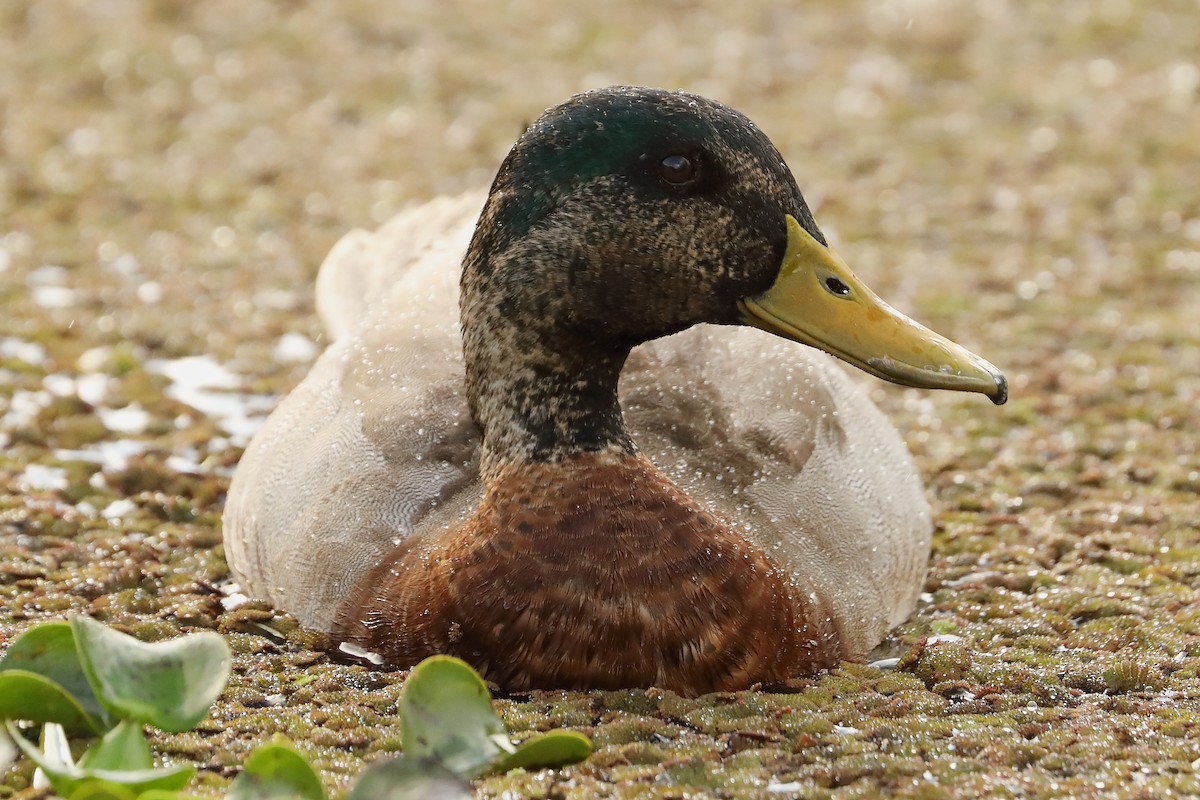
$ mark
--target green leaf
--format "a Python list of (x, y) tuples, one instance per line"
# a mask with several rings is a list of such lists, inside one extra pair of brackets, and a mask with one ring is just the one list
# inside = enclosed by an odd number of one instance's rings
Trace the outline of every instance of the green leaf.
[(234, 782), (227, 795), (228, 800), (267, 800), (271, 798), (297, 798), (301, 800), (324, 800), (324, 789), (318, 776), (306, 759), (296, 751), (286, 737), (276, 736), (270, 742), (255, 749), (245, 763), (243, 770)]
[(86, 751), (79, 761), (79, 767), (86, 769), (111, 770), (134, 770), (151, 769), (154, 765), (154, 759), (140, 722), (125, 720), (107, 734), (98, 742)]
[(446, 656), (433, 656), (423, 661), (412, 670), (401, 693), (400, 702), (402, 748), (411, 758), (434, 760), (461, 777), (474, 777), (486, 771), (489, 765), (513, 749), (507, 738), (503, 725), (492, 709), (488, 689), (477, 673), (462, 660)]
[(57, 683), (45, 676), (23, 670), (11, 669), (0, 673), (0, 720), (23, 720), (41, 723), (55, 722), (74, 733), (92, 735), (99, 733), (105, 729), (102, 723), (87, 712), (70, 693)]
[(470, 785), (443, 767), (434, 762), (401, 756), (372, 764), (361, 774), (346, 800), (470, 800), (473, 796)]
[[(13, 640), (0, 660), (0, 717), (41, 721), (57, 721), (75, 733), (99, 733), (111, 726), (111, 720), (91, 688), (80, 661), (73, 632), (68, 622), (51, 622), (35, 626)], [(38, 674), (56, 686), (60, 692), (69, 696), (71, 710), (62, 712), (66, 716), (52, 719), (43, 713), (30, 715), (28, 710), (42, 709), (47, 702), (62, 707), (62, 701), (51, 700), (44, 689), (32, 689), (40, 694), (38, 698), (25, 698), (23, 693), (33, 687), (26, 682), (6, 683), (6, 674), (15, 671)], [(75, 708), (82, 709), (84, 719), (79, 719)]]
[(150, 789), (135, 793), (126, 787), (98, 779), (86, 779), (70, 796), (69, 800), (210, 800), (194, 795), (186, 795), (176, 790)]
[(196, 772), (195, 768), (188, 766), (125, 770), (101, 769), (89, 769), (79, 765), (72, 765), (58, 758), (45, 754), (22, 737), (14, 723), (10, 721), (5, 723), (9, 734), (19, 749), (43, 770), (58, 796), (71, 798), (77, 791), (98, 792), (104, 787), (91, 785), (96, 781), (123, 787), (136, 796), (150, 789), (178, 791), (187, 785)]
[(460, 777), (474, 777), (488, 772), (505, 771), (519, 767), (543, 767), (577, 762), (590, 756), (591, 745), (587, 737), (575, 732), (555, 731), (531, 738), (518, 747), (509, 739), (501, 721), (493, 711), (487, 687), (477, 673), (462, 660), (446, 656), (434, 656), (418, 664), (411, 672), (400, 697), (402, 744), (405, 754), (418, 761), (433, 760)]
[(214, 632), (201, 632), (158, 643), (144, 643), (84, 616), (72, 613), (70, 620), (83, 669), (100, 702), (118, 717), (135, 719), (169, 732), (185, 732), (203, 719), (227, 682), (231, 664), (230, 651), (223, 638)]
[(88, 778), (80, 782), (71, 794), (69, 800), (137, 800), (141, 797), (126, 787), (96, 778)]
[(531, 738), (520, 744), (514, 753), (506, 756), (492, 765), (489, 771), (499, 773), (518, 768), (533, 768), (550, 767), (579, 762), (587, 758), (592, 752), (591, 742), (586, 736), (574, 731), (554, 730)]

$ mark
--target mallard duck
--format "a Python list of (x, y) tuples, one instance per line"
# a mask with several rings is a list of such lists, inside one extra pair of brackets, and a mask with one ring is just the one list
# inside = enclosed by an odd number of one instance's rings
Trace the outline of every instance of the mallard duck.
[(517, 140), (487, 193), (444, 199), (402, 213), (376, 233), (352, 232), (335, 246), (319, 272), (316, 301), (332, 341), (305, 380), (283, 401), (248, 447), (232, 483), (224, 521), (229, 566), (245, 592), (269, 600), (310, 626), (404, 668), (435, 652), (459, 655), (504, 689), (662, 687), (690, 695), (778, 682), (862, 656), (913, 609), (928, 558), (932, 520), (917, 471), (895, 429), (821, 349), (880, 378), (909, 386), (977, 392), (1004, 403), (1006, 380), (991, 364), (884, 305), (828, 246), (780, 153), (750, 119), (719, 103), (683, 92), (617, 87), (583, 93), (548, 111)]

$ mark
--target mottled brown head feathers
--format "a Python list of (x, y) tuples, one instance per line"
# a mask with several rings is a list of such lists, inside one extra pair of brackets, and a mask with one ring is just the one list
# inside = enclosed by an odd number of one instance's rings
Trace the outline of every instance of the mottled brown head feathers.
[[(742, 114), (712, 100), (685, 93), (633, 87), (614, 87), (580, 94), (546, 112), (517, 141), (497, 174), (463, 273), (464, 304), (473, 292), (492, 293), (510, 312), (549, 313), (555, 326), (590, 337), (622, 337), (629, 346), (701, 322), (734, 322), (734, 301), (767, 288), (776, 276), (786, 243), (785, 214), (794, 216), (819, 240), (824, 241), (784, 160), (765, 134)], [(663, 179), (661, 162), (681, 156), (691, 164), (690, 180), (679, 184)]]
[[(615, 400), (617, 375), (630, 348), (702, 322), (736, 323), (738, 301), (771, 285), (777, 277), (786, 243), (785, 215), (795, 216), (816, 238), (821, 236), (785, 162), (766, 136), (745, 116), (716, 102), (687, 93), (629, 87), (615, 87), (583, 93), (548, 111), (519, 138), (497, 175), (463, 266), (461, 310), (472, 410), (494, 448), (546, 454), (552, 438), (588, 452), (614, 444), (631, 447), (621, 433)], [(519, 399), (530, 394), (550, 398), (564, 413)], [(501, 441), (501, 428), (524, 442)], [(680, 162), (686, 163), (685, 180), (675, 180)], [(513, 414), (512, 399), (525, 410)], [(664, 175), (664, 161), (676, 170)]]

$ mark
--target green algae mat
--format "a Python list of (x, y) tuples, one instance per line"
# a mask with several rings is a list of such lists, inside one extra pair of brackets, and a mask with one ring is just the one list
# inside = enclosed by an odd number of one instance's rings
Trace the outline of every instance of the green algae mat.
[[(195, 731), (153, 736), (155, 752), (198, 768), (197, 792), (219, 795), (255, 746), (282, 732), (313, 762), (334, 796), (368, 763), (401, 748), (397, 703), (404, 676), (331, 662), (321, 641), (281, 613), (228, 591), (219, 524), (224, 492), (247, 436), (323, 346), (310, 290), (318, 262), (345, 230), (377, 225), (406, 204), (484, 184), (526, 121), (578, 89), (619, 82), (685, 88), (723, 100), (753, 117), (782, 149), (825, 231), (861, 276), (894, 304), (1000, 365), (1013, 383), (1009, 405), (861, 382), (903, 432), (929, 486), (937, 531), (923, 602), (876, 654), (900, 659), (893, 670), (853, 663), (780, 691), (687, 698), (653, 690), (502, 697), (496, 707), (517, 740), (557, 727), (587, 733), (597, 750), (585, 763), (557, 770), (518, 770), (477, 780), (479, 796), (515, 798), (1185, 797), (1200, 794), (1200, 64), (1200, 9), (1193, 0), (778, 3), (385, 2), (7, 0), (0, 12), (0, 646), (34, 624), (80, 611), (151, 642), (201, 628), (221, 631), (235, 654), (231, 686)], [(4, 775), (0, 796), (35, 797), (26, 761)]]

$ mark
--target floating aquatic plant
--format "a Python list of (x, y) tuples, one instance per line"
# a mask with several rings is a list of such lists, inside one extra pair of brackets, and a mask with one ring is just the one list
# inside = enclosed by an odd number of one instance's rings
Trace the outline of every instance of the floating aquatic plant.
[(432, 761), (461, 776), (471, 777), (523, 767), (553, 766), (581, 761), (591, 753), (591, 745), (587, 737), (572, 731), (556, 730), (535, 736), (517, 745), (509, 739), (500, 720), (492, 709), (488, 690), (480, 676), (462, 660), (446, 656), (432, 656), (413, 668), (401, 694), (400, 705), (403, 750), (407, 757)]
[[(580, 733), (560, 730), (543, 733), (518, 744), (511, 741), (491, 705), (490, 693), (480, 676), (468, 664), (450, 656), (434, 656), (418, 664), (409, 675), (399, 699), (403, 754), (372, 765), (359, 778), (349, 796), (350, 800), (402, 800), (424, 798), (459, 800), (472, 796), (467, 780), (485, 774), (525, 767), (553, 766), (581, 761), (591, 753), (591, 742)], [(257, 800), (285, 796), (309, 800), (325, 800), (319, 779), (309, 764), (284, 737), (278, 737), (252, 753), (230, 791), (231, 800)]]
[[(35, 627), (14, 640), (0, 661), (0, 714), (16, 747), (36, 764), (57, 793), (65, 797), (98, 794), (120, 797), (140, 797), (149, 792), (178, 792), (193, 778), (194, 766), (156, 767), (143, 727), (144, 723), (171, 732), (186, 731), (202, 719), (223, 689), (230, 673), (231, 657), (223, 638), (213, 632), (203, 632), (159, 643), (146, 644), (84, 616), (72, 614), (68, 622), (52, 622)], [(78, 734), (104, 734), (75, 763), (71, 758), (65, 735), (67, 731)], [(20, 731), (17, 720), (43, 724), (41, 749), (28, 741)]]
[[(186, 731), (202, 720), (228, 681), (232, 656), (223, 638), (214, 632), (202, 632), (158, 643), (144, 643), (79, 614), (66, 621), (38, 625), (14, 640), (0, 660), (0, 714), (12, 743), (0, 735), (0, 768), (6, 767), (18, 751), (33, 760), (58, 795), (172, 800), (197, 772), (193, 766), (156, 767), (142, 725), (172, 732)], [(470, 797), (469, 778), (519, 767), (550, 766), (583, 760), (592, 752), (588, 738), (571, 731), (551, 731), (516, 745), (493, 710), (486, 685), (473, 669), (458, 659), (435, 655), (412, 670), (400, 698), (403, 756), (377, 764), (364, 772), (352, 798), (396, 798), (440, 797), (452, 800)], [(294, 797), (303, 800), (324, 800), (324, 789), (311, 765), (286, 738), (277, 737), (253, 751), (229, 793), (236, 800)], [(75, 762), (71, 757), (65, 733), (101, 737)], [(42, 724), (40, 748), (26, 739), (17, 721)]]

